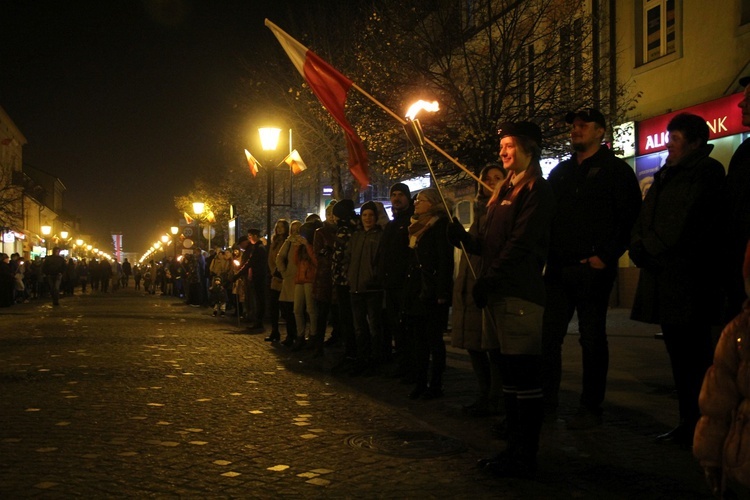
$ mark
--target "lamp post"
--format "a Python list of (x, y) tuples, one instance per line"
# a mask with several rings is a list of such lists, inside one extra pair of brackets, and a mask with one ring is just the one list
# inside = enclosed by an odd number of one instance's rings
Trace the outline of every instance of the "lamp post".
[[(273, 169), (270, 165), (274, 165), (272, 157), (268, 162), (266, 169), (267, 181), (267, 237), (270, 243), (272, 233), (271, 218), (271, 213), (273, 197), (274, 184)], [(272, 152), (276, 150), (281, 129), (269, 127), (265, 127), (259, 129), (262, 150), (269, 152), (268, 155), (270, 158)]]
[[(201, 202), (193, 202), (193, 209), (194, 213), (200, 220), (205, 218), (208, 223), (207, 251), (211, 249), (211, 222), (203, 215), (206, 211), (205, 207), (205, 203)], [(199, 223), (199, 233), (202, 233), (201, 228)]]
[(172, 235), (173, 245), (173, 257), (176, 258), (176, 237), (179, 231), (179, 227), (175, 226), (170, 227), (170, 231), (173, 236)]
[(164, 256), (165, 261), (166, 259), (167, 243), (169, 240), (169, 236), (165, 234), (161, 236), (161, 240), (163, 244)]
[(41, 231), (44, 237), (45, 241), (45, 257), (49, 252), (49, 245), (48, 238), (50, 235), (52, 231), (52, 227), (50, 225), (46, 224), (41, 226)]

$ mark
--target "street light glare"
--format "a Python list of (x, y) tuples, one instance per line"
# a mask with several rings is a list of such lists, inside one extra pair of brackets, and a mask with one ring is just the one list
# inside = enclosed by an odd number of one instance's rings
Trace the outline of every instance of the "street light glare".
[(205, 210), (205, 204), (201, 202), (194, 202), (193, 205), (193, 210), (196, 215), (198, 215), (202, 214)]
[(281, 129), (269, 127), (259, 128), (262, 149), (265, 151), (272, 151), (276, 150)]

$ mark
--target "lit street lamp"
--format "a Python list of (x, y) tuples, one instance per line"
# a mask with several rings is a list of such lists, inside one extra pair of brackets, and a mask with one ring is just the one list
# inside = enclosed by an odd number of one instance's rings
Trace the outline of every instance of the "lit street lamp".
[(177, 247), (176, 241), (176, 237), (179, 231), (179, 227), (175, 226), (170, 227), (170, 231), (173, 236), (172, 235), (173, 245), (173, 257), (177, 258), (176, 257), (176, 245)]
[(161, 240), (163, 244), (164, 250), (164, 258), (166, 261), (166, 257), (167, 243), (169, 240), (169, 236), (165, 234), (161, 236)]
[[(200, 219), (205, 219), (208, 223), (207, 251), (211, 249), (211, 221), (209, 218), (208, 214), (204, 215), (206, 211), (205, 204), (202, 202), (193, 202), (193, 210), (195, 215)], [(199, 233), (203, 233), (199, 223)]]
[[(271, 158), (268, 162), (266, 167), (267, 183), (267, 238), (270, 240), (272, 234), (271, 217), (271, 211), (272, 207), (274, 183), (273, 172), (273, 159)], [(262, 150), (269, 152), (268, 156), (276, 150), (281, 129), (269, 127), (265, 127), (259, 129)]]
[(48, 238), (51, 234), (52, 230), (52, 226), (46, 224), (41, 226), (41, 228), (40, 228), (45, 240), (45, 257), (49, 252), (49, 243)]

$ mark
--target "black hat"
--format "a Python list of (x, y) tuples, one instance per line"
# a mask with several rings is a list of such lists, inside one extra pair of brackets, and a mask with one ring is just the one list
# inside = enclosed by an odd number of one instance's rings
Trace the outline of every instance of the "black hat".
[(536, 142), (540, 147), (542, 143), (542, 135), (540, 127), (534, 123), (526, 121), (521, 121), (517, 122), (505, 122), (500, 124), (498, 131), (498, 133), (501, 139), (507, 136), (519, 136), (526, 137)]
[(750, 84), (750, 76), (746, 76), (739, 79), (739, 84), (743, 87), (748, 86), (746, 85)]
[(306, 222), (301, 225), (299, 231), (299, 235), (303, 237), (308, 243), (312, 243), (316, 229), (317, 229), (323, 225), (320, 221), (309, 221), (311, 222)]
[(369, 201), (365, 203), (360, 207), (360, 215), (366, 210), (372, 210), (377, 218), (378, 213), (378, 209), (376, 204), (372, 201)]
[(396, 191), (404, 193), (407, 198), (411, 200), (411, 194), (410, 189), (405, 183), (399, 182), (395, 184), (390, 188), (389, 194), (393, 194), (394, 191)]
[(355, 215), (354, 208), (354, 204), (352, 200), (348, 199), (342, 199), (334, 205), (333, 210), (333, 214), (340, 219), (352, 219)]
[(604, 116), (601, 112), (594, 108), (583, 108), (576, 111), (571, 111), (566, 114), (565, 119), (568, 124), (572, 124), (576, 117), (586, 122), (594, 122), (598, 124), (603, 128), (606, 128), (606, 121)]

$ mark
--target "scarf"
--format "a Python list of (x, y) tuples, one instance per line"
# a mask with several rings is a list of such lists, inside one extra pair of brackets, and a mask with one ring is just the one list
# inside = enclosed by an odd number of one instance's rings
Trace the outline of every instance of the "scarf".
[(409, 248), (416, 248), (419, 240), (426, 231), (439, 220), (439, 216), (427, 213), (420, 216), (414, 214), (411, 218), (411, 223), (408, 228), (409, 238)]

